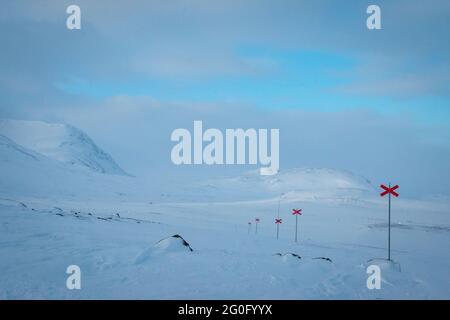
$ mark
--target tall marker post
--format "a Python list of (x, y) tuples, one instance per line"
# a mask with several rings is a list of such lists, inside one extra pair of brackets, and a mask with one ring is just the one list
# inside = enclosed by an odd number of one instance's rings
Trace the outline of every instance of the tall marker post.
[(250, 222), (248, 222), (248, 236), (250, 234), (251, 226), (252, 223)]
[(279, 226), (282, 222), (282, 219), (281, 218), (277, 218), (275, 219), (275, 223), (277, 226), (277, 241), (279, 238)]
[(281, 199), (283, 195), (284, 194), (281, 194), (279, 199), (278, 203), (277, 218), (275, 219), (275, 223), (277, 227), (277, 241), (279, 238), (279, 226), (282, 222), (282, 219), (280, 217), (280, 207)]
[(292, 215), (295, 215), (296, 219), (296, 224), (295, 237), (295, 241), (297, 244), (298, 240), (298, 236), (297, 238), (298, 232), (298, 215), (302, 215), (302, 209), (292, 209)]
[(255, 218), (255, 234), (257, 234), (258, 228), (258, 224), (260, 221), (260, 219), (259, 218)]
[(398, 184), (392, 187), (391, 186), (390, 182), (388, 187), (382, 184), (380, 186), (384, 191), (379, 195), (382, 197), (388, 195), (388, 259), (390, 262), (391, 258), (391, 195), (398, 197), (399, 195), (395, 190), (399, 188)]

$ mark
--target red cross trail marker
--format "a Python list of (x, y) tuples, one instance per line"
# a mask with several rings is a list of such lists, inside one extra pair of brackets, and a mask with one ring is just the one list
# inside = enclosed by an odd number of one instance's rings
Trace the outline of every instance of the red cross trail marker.
[(383, 189), (384, 189), (384, 192), (381, 193), (380, 196), (383, 197), (388, 194), (391, 194), (395, 196), (396, 197), (400, 196), (399, 195), (395, 190), (399, 188), (398, 184), (391, 188), (392, 187), (387, 187), (383, 184), (379, 186)]
[(257, 234), (258, 226), (259, 221), (260, 223), (260, 219), (259, 218), (255, 218), (255, 234)]
[(292, 209), (292, 216), (293, 214), (296, 218), (296, 223), (295, 238), (295, 242), (299, 242), (297, 241), (298, 229), (298, 216), (301, 215), (302, 215), (302, 209)]
[(395, 196), (393, 197), (397, 197), (400, 195), (395, 191), (399, 188), (398, 184), (392, 187), (390, 183), (388, 187), (382, 184), (380, 186), (383, 190), (383, 192), (379, 194), (382, 197), (388, 195), (388, 260), (391, 260), (391, 209), (391, 195)]
[(282, 219), (281, 218), (277, 218), (275, 219), (275, 223), (277, 226), (277, 240), (279, 237), (279, 226), (282, 222)]

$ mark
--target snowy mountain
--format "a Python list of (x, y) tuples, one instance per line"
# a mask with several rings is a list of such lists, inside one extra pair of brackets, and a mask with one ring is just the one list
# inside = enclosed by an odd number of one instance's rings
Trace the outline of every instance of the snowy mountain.
[(48, 158), (34, 151), (19, 145), (6, 136), (0, 135), (0, 173), (1, 177), (0, 184), (0, 191), (6, 193), (11, 194), (28, 195), (32, 191), (44, 189), (48, 193), (60, 189), (61, 181), (67, 180), (68, 174), (62, 163)]
[(9, 138), (0, 134), (0, 194), (10, 197), (19, 196), (24, 197), (28, 196), (48, 198), (61, 198), (74, 197), (86, 199), (93, 197), (106, 196), (113, 197), (131, 190), (134, 192), (133, 185), (134, 178), (121, 175), (109, 175), (87, 169), (82, 166), (70, 164), (53, 159), (35, 151), (20, 145)]
[(28, 150), (22, 147), (7, 137), (0, 134), (0, 160), (3, 164), (3, 162), (9, 162), (14, 163), (20, 161), (24, 158), (28, 160), (32, 159), (34, 161), (38, 161), (41, 156), (33, 151), (32, 150)]
[(37, 121), (7, 120), (0, 120), (0, 134), (6, 137), (25, 148), (34, 151), (54, 160), (71, 165), (84, 167), (96, 172), (108, 174), (123, 175), (128, 175), (125, 171), (119, 167), (111, 156), (98, 147), (90, 137), (80, 130), (72, 126), (64, 124), (55, 124)]

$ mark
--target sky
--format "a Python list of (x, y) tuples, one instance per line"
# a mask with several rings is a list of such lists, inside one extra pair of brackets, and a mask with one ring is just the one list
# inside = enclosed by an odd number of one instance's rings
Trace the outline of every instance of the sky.
[[(450, 2), (446, 0), (423, 1), (411, 0), (369, 1), (230, 0), (112, 1), (17, 1), (1, 3), (0, 20), (0, 117), (70, 123), (85, 131), (127, 170), (137, 175), (159, 172), (176, 175), (181, 171), (170, 163), (170, 132), (179, 127), (192, 128), (192, 120), (203, 120), (206, 126), (219, 128), (256, 127), (280, 129), (281, 169), (301, 166), (330, 167), (349, 170), (365, 176), (376, 183), (389, 179), (401, 182), (408, 195), (415, 196), (423, 194), (423, 185), (427, 185), (427, 194), (450, 195), (450, 43), (447, 38), (450, 27)], [(66, 8), (75, 3), (81, 8), (81, 30), (68, 30)], [(380, 5), (382, 30), (367, 30), (368, 4)], [(222, 168), (195, 168), (193, 175), (222, 173)]]

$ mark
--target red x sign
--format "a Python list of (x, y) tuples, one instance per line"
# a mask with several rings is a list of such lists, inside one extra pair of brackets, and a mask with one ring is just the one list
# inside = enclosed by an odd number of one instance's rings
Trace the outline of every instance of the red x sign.
[(292, 214), (295, 215), (302, 215), (301, 211), (303, 210), (301, 209), (292, 209)]
[(281, 224), (282, 223), (282, 219), (275, 219), (275, 223), (277, 224)]
[(261, 220), (258, 218), (256, 218), (255, 221), (258, 222)]
[(390, 188), (391, 187), (387, 187), (383, 184), (379, 186), (384, 190), (380, 195), (382, 197), (384, 197), (386, 195), (391, 194), (396, 197), (397, 197), (400, 195), (394, 191), (400, 187), (397, 185), (394, 186)]

